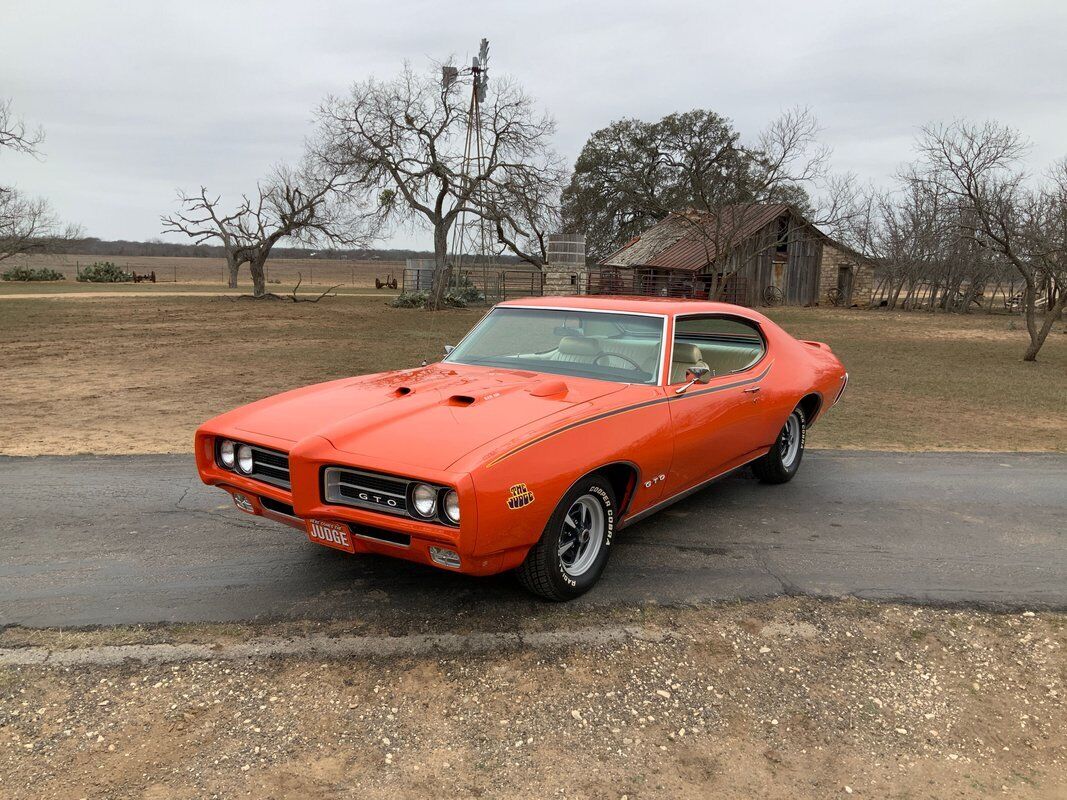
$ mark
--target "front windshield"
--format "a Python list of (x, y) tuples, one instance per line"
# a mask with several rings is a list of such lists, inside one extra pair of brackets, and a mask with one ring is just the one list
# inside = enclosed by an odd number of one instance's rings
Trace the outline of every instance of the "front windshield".
[(626, 383), (651, 384), (656, 382), (660, 363), (664, 321), (663, 317), (576, 310), (529, 309), (502, 307), (492, 310), (445, 360), (452, 363), (519, 369), (552, 374), (569, 375)]

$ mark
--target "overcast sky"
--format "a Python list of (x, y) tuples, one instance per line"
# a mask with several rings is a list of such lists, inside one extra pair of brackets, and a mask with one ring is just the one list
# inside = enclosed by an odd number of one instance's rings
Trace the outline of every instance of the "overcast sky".
[[(743, 134), (753, 135), (783, 108), (799, 104), (813, 108), (824, 128), (823, 139), (834, 148), (833, 168), (881, 183), (907, 158), (917, 125), (937, 119), (994, 117), (1022, 129), (1035, 143), (1031, 159), (1035, 169), (1067, 154), (1067, 4), (1061, 0), (834, 2), (600, 2), (367, 2), (192, 2), (74, 2), (1, 0), (0, 97), (10, 97), (18, 113), (47, 132), (43, 161), (7, 154), (0, 157), (0, 181), (50, 198), (60, 214), (101, 238), (145, 239), (159, 235), (159, 214), (173, 210), (176, 188), (205, 185), (226, 195), (248, 190), (275, 162), (298, 159), (317, 101), (367, 76), (392, 77), (406, 59), (424, 67), (453, 53), (465, 62), (483, 36), (491, 39), (491, 74), (515, 76), (558, 119), (557, 149), (572, 163), (590, 132), (624, 116), (653, 120), (669, 112), (705, 107), (730, 117)], [(429, 249), (428, 237), (404, 231), (393, 243)]]

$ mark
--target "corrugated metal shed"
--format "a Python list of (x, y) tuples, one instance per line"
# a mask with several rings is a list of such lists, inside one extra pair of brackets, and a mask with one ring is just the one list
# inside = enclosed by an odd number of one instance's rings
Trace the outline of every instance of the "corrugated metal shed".
[(642, 267), (696, 272), (703, 269), (715, 260), (719, 253), (733, 248), (749, 237), (754, 235), (778, 217), (790, 210), (788, 204), (741, 204), (725, 207), (716, 214), (691, 210), (671, 214), (640, 237), (609, 256), (603, 262), (606, 266), (629, 267)]

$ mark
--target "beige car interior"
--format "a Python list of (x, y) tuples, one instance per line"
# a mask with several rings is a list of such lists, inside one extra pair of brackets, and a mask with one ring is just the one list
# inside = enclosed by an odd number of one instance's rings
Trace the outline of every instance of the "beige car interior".
[[(632, 369), (636, 363), (645, 373), (655, 374), (659, 352), (659, 343), (637, 339), (566, 336), (561, 339), (557, 349), (537, 357), (549, 360), (585, 364), (593, 364), (622, 369)], [(757, 361), (764, 352), (763, 344), (746, 339), (738, 342), (698, 340), (687, 341), (677, 337), (673, 346), (669, 384), (686, 382), (686, 372), (693, 367), (703, 367), (711, 370), (709, 378), (745, 369)]]
[(632, 339), (605, 338), (577, 336), (569, 336), (561, 339), (556, 350), (540, 357), (550, 360), (590, 364), (594, 363), (604, 366), (623, 369), (633, 369), (635, 364), (647, 373), (655, 375), (656, 369), (656, 361), (659, 354), (659, 343)]
[(687, 371), (693, 368), (705, 368), (710, 369), (709, 365), (704, 361), (701, 348), (693, 344), (676, 341), (673, 346), (671, 369), (669, 384), (685, 382)]
[[(697, 347), (701, 355), (701, 364), (710, 368), (715, 376), (736, 372), (745, 369), (755, 363), (762, 355), (764, 351), (762, 344), (747, 342), (730, 343), (703, 341), (690, 346)], [(674, 370), (672, 365), (672, 383), (684, 380), (684, 376), (673, 380)], [(682, 343), (676, 341), (675, 352)]]

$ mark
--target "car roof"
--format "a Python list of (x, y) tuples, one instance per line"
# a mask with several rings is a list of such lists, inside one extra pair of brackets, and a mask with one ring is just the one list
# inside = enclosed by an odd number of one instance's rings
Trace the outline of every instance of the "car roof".
[(755, 320), (762, 320), (763, 316), (745, 307), (726, 303), (700, 300), (654, 297), (597, 295), (593, 296), (553, 296), (520, 298), (499, 303), (497, 307), (542, 307), (563, 309), (611, 311), (664, 315), (704, 313), (727, 313)]

